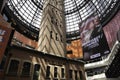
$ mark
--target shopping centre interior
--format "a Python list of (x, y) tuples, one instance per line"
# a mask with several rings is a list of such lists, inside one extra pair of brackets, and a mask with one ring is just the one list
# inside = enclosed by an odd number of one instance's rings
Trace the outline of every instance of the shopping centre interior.
[(119, 80), (120, 78), (120, 53), (119, 55), (120, 47), (120, 0), (0, 0), (0, 80)]

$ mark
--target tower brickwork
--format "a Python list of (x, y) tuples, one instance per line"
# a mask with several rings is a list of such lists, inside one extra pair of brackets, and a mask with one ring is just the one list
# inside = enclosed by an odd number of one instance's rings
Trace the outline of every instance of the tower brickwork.
[(38, 50), (46, 53), (51, 54), (56, 56), (65, 57), (66, 49), (66, 30), (65, 23), (64, 8), (64, 0), (45, 0), (43, 8), (43, 12), (40, 28), (39, 38), (38, 45)]

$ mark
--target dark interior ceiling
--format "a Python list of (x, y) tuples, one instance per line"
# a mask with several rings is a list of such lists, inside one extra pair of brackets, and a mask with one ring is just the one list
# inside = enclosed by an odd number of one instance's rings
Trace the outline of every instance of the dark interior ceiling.
[[(80, 38), (80, 35), (79, 28), (78, 24), (82, 22), (90, 16), (90, 15), (95, 14), (99, 16), (100, 20), (102, 25), (105, 25), (115, 14), (119, 9), (120, 1), (118, 0), (64, 0), (65, 11), (66, 27), (66, 32), (67, 32), (66, 36), (68, 41), (69, 41)], [(42, 10), (44, 2), (43, 1), (45, 0), (8, 0), (8, 2), (5, 7), (3, 11), (3, 15), (4, 13), (7, 17), (8, 22), (12, 22), (12, 26), (21, 33), (30, 38), (36, 40), (38, 40), (39, 30), (39, 28), (41, 20), (42, 14)]]

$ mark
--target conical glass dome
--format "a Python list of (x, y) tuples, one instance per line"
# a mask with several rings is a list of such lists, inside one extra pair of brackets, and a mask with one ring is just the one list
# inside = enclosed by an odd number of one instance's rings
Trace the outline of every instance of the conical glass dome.
[[(85, 20), (88, 17), (92, 14), (97, 14), (100, 18), (101, 22), (103, 22), (105, 23), (104, 19), (105, 21), (106, 19), (106, 22), (109, 17), (109, 16), (113, 16), (111, 15), (111, 11), (113, 15), (114, 14), (116, 10), (115, 10), (118, 4), (119, 0), (64, 0), (65, 13), (66, 25), (67, 38), (73, 39), (73, 37), (75, 38), (79, 38), (79, 33), (80, 35), (79, 28), (78, 24)], [(42, 10), (44, 2), (44, 0), (8, 0), (8, 3), (6, 8), (10, 10), (11, 10), (13, 15), (10, 17), (16, 16), (18, 20), (19, 20), (23, 23), (21, 24), (25, 24), (25, 28), (27, 28), (29, 30), (36, 30), (31, 32), (33, 32), (33, 34), (37, 35), (39, 35), (35, 33), (37, 32), (38, 34), (40, 25), (42, 14)], [(15, 19), (14, 21), (16, 21)]]

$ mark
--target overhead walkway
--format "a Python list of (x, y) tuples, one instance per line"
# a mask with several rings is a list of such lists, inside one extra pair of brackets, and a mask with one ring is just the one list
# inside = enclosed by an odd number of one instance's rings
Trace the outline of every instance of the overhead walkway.
[(120, 46), (120, 44), (117, 40), (113, 47), (110, 54), (108, 55), (106, 59), (104, 59), (101, 61), (96, 62), (92, 63), (85, 64), (85, 69), (91, 69), (104, 66), (109, 66), (112, 62), (115, 57), (116, 53), (117, 53)]

